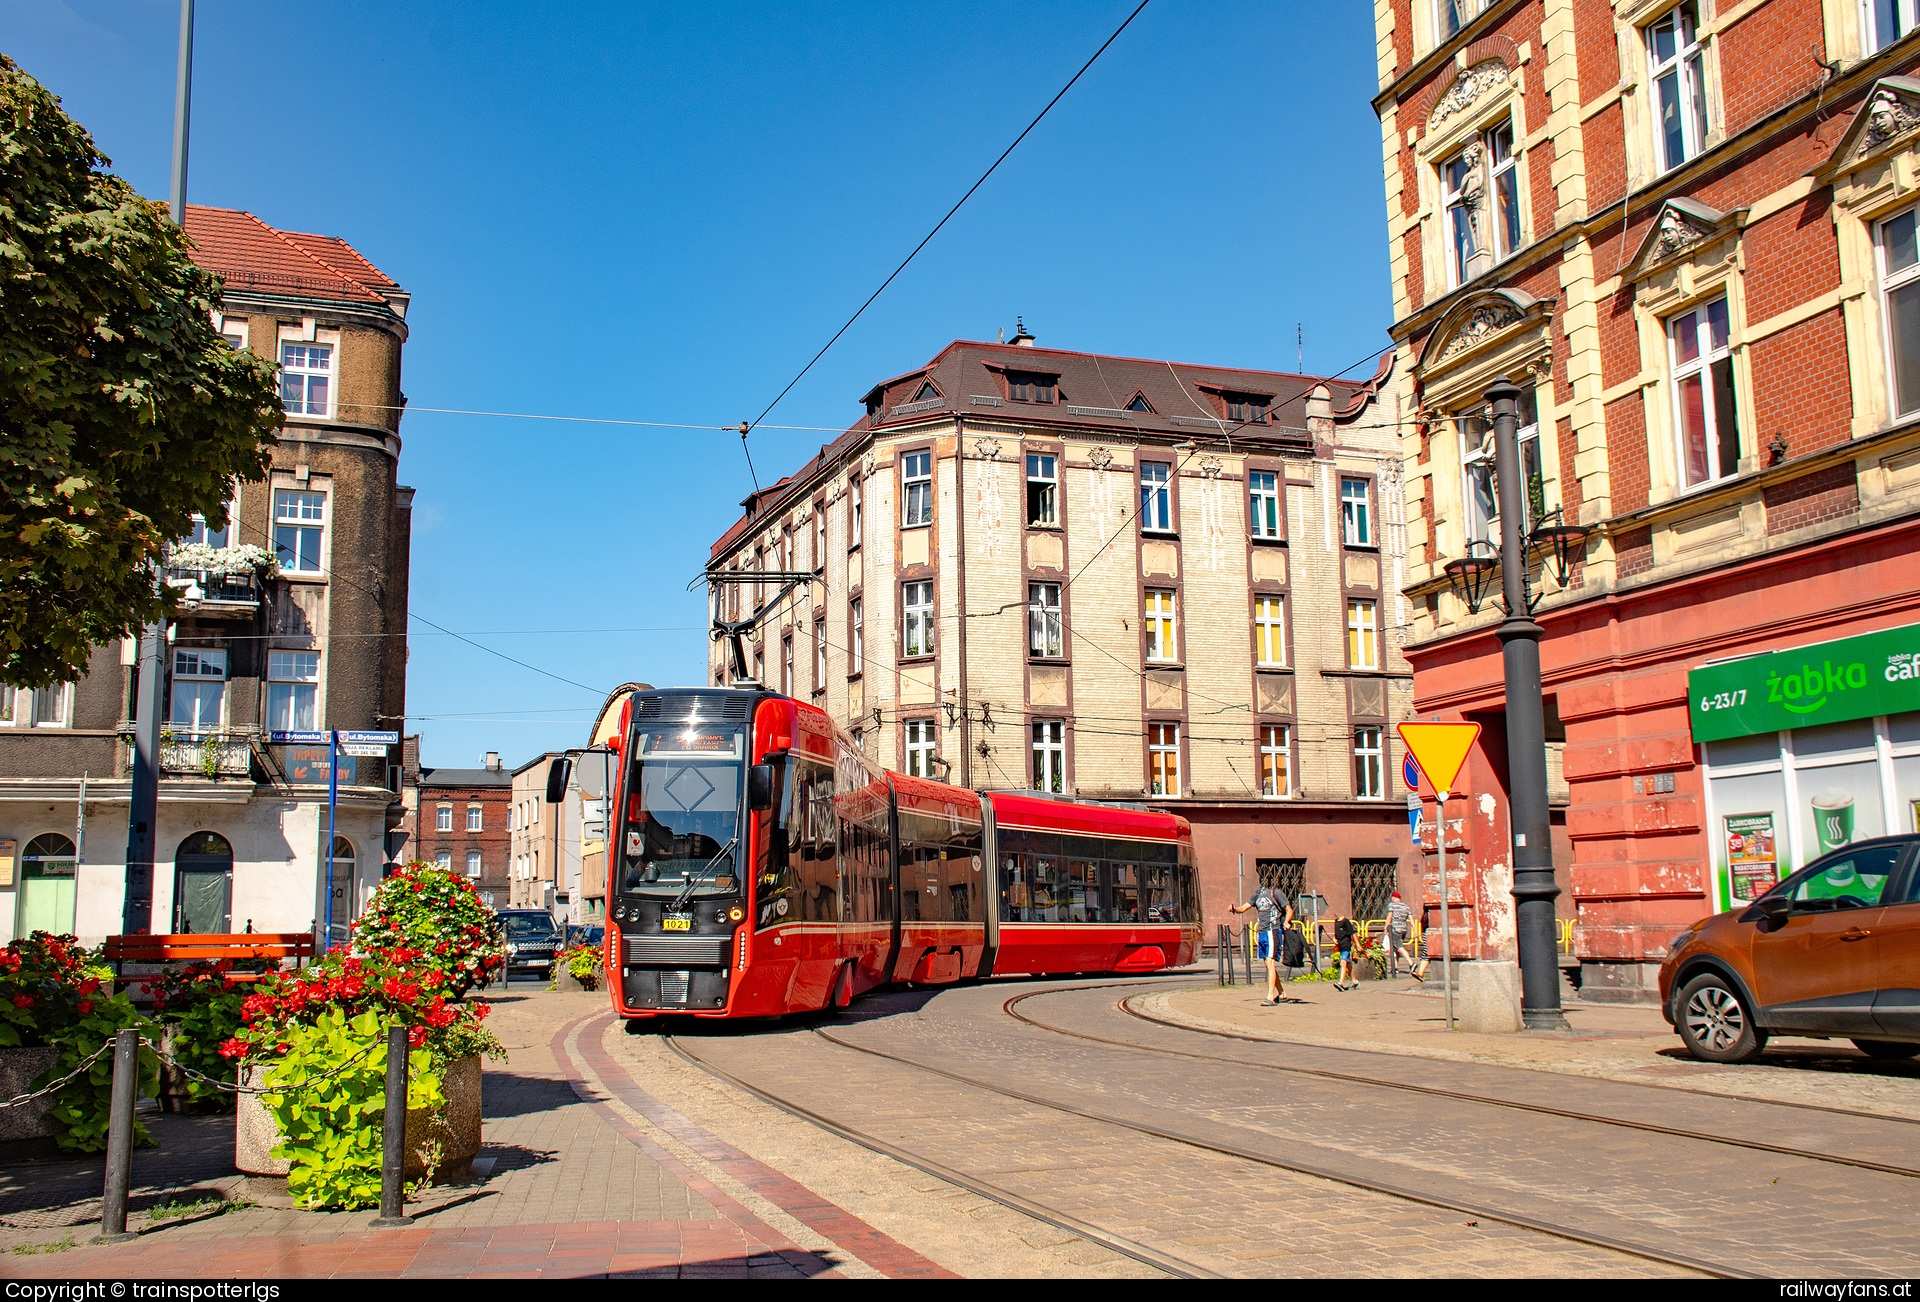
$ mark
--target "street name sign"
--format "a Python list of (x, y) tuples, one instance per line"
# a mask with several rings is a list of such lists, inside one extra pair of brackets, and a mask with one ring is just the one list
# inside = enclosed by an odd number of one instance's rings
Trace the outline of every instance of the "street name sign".
[(330, 733), (326, 731), (293, 730), (272, 730), (269, 734), (269, 741), (274, 744), (322, 745), (330, 743)]
[(342, 743), (375, 746), (391, 746), (399, 743), (400, 737), (396, 731), (360, 731), (342, 731), (340, 735)]
[(1467, 755), (1482, 730), (1478, 724), (1457, 722), (1405, 722), (1397, 726), (1403, 740), (1436, 793), (1443, 796), (1450, 791)]

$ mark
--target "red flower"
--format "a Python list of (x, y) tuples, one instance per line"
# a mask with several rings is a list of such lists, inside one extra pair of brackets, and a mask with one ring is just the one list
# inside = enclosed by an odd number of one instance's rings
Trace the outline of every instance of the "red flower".
[(153, 999), (153, 1009), (156, 1013), (165, 1011), (167, 1005), (167, 1001), (163, 995), (156, 994)]
[(424, 1047), (427, 1041), (428, 1035), (427, 1028), (420, 1026), (414, 1026), (409, 1032), (409, 1043), (414, 1048)]
[(91, 999), (82, 999), (77, 1006), (77, 1011), (82, 1017), (90, 1014), (95, 1002)]
[(102, 984), (98, 978), (88, 978), (78, 986), (78, 993), (84, 996), (93, 994), (99, 991)]
[(284, 1055), (290, 1051), (290, 1043), (286, 1042), (280, 1042), (275, 1047), (276, 1054)]
[(13, 1002), (16, 1007), (24, 1009), (33, 1006), (36, 1000), (32, 996), (21, 994), (13, 997)]
[(484, 1002), (477, 1002), (474, 1006), (475, 1017), (479, 1020), (484, 1020), (489, 1016), (492, 1010), (492, 1006), (488, 1003)]
[(242, 1041), (236, 1038), (229, 1038), (220, 1045), (218, 1051), (221, 1057), (232, 1059), (237, 1059), (245, 1055), (248, 1046)]

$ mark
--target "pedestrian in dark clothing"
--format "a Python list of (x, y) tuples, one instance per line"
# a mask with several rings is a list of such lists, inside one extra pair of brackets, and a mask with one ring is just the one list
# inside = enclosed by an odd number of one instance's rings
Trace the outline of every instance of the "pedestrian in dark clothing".
[(1352, 919), (1343, 916), (1336, 919), (1334, 926), (1334, 937), (1339, 959), (1339, 970), (1335, 985), (1335, 990), (1346, 991), (1352, 990), (1358, 984), (1353, 962), (1353, 952), (1358, 930)]

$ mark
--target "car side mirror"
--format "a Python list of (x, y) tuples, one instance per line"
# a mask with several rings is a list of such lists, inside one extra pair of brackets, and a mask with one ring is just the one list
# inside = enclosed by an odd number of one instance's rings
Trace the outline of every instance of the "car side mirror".
[(545, 802), (549, 804), (559, 804), (564, 800), (572, 769), (572, 758), (565, 756), (557, 757), (550, 765), (547, 774), (545, 793)]
[(1785, 895), (1770, 895), (1757, 900), (1754, 905), (1755, 910), (1771, 924), (1778, 925), (1785, 921), (1791, 911), (1791, 901)]
[(774, 770), (772, 764), (757, 764), (750, 767), (748, 783), (748, 804), (751, 811), (770, 811), (774, 805)]

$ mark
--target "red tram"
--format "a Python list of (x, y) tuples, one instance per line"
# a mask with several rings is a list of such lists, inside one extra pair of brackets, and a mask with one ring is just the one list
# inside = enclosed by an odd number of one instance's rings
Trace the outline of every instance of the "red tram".
[(1173, 815), (1075, 803), (1028, 794), (985, 794), (883, 770), (869, 761), (820, 709), (760, 689), (635, 690), (605, 723), (605, 745), (615, 756), (609, 786), (607, 977), (620, 1016), (767, 1017), (840, 1005), (890, 982), (936, 985), (1009, 973), (1145, 972), (1192, 962), (1201, 940), (1190, 827)]

